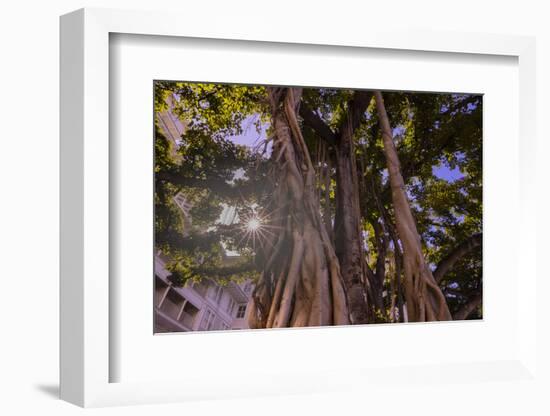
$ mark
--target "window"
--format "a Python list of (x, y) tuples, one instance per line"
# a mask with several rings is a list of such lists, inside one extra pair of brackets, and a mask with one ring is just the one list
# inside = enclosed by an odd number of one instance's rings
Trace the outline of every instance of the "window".
[(184, 195), (180, 192), (173, 198), (176, 203), (178, 206), (186, 216), (189, 216), (190, 209), (192, 208), (192, 204), (187, 201)]
[(236, 317), (238, 319), (244, 318), (246, 310), (247, 305), (246, 304), (243, 304), (239, 305)]
[(211, 299), (215, 299), (217, 295), (217, 291), (219, 290), (219, 286), (217, 286), (213, 284), (211, 284), (209, 290), (209, 296)]
[(201, 323), (200, 328), (200, 329), (205, 330), (211, 330), (214, 323), (215, 314), (211, 311), (210, 310), (206, 310)]
[(231, 297), (228, 301), (227, 307), (226, 310), (227, 311), (229, 315), (233, 315), (233, 313), (235, 305), (235, 302)]
[(219, 304), (220, 304), (223, 294), (223, 288), (221, 287), (217, 288), (219, 289), (217, 293), (216, 294), (216, 303)]
[(223, 293), (223, 289), (221, 286), (217, 286), (217, 285), (212, 287), (212, 291), (210, 292), (210, 296), (215, 302), (219, 304), (221, 300)]

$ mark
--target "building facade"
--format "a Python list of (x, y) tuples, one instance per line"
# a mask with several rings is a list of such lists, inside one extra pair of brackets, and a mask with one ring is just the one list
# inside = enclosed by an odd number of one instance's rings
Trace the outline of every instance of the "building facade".
[(189, 282), (184, 287), (179, 287), (172, 284), (169, 278), (170, 273), (165, 267), (167, 261), (160, 253), (155, 256), (155, 333), (220, 330), (248, 329), (247, 318), (247, 307), (254, 285), (249, 281), (239, 284), (230, 281), (225, 287), (211, 280), (204, 279), (199, 283)]
[[(248, 329), (247, 305), (252, 293), (253, 286), (251, 282), (247, 281), (241, 284), (230, 282), (223, 286), (212, 280), (204, 279), (199, 283), (190, 282), (182, 287), (173, 285), (169, 278), (170, 272), (165, 268), (169, 261), (159, 251), (155, 256), (154, 333), (242, 329)], [(187, 127), (171, 111), (174, 97), (169, 97), (167, 101), (170, 110), (157, 113), (158, 124), (165, 136), (173, 143), (172, 150), (172, 156), (176, 161), (179, 157), (176, 150)], [(180, 192), (173, 197), (173, 201), (181, 211), (183, 222), (183, 234), (187, 235), (192, 227), (192, 218), (191, 214), (192, 204), (188, 202), (184, 194)], [(220, 221), (227, 223), (234, 220), (234, 214), (232, 220), (221, 218)], [(225, 259), (229, 262), (238, 256), (230, 256)], [(224, 215), (232, 210), (225, 208)]]

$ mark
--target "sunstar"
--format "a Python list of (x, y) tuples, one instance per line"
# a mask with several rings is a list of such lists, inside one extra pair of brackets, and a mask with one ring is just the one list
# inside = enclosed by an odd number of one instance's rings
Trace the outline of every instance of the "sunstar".
[(249, 231), (254, 231), (258, 230), (261, 226), (260, 220), (257, 218), (251, 218), (248, 222), (246, 226)]

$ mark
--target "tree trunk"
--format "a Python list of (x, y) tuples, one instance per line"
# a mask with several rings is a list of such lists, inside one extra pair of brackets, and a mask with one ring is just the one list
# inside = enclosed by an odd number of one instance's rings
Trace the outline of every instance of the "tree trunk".
[(361, 220), (359, 205), (356, 162), (352, 137), (348, 134), (342, 134), (336, 150), (336, 212), (334, 230), (336, 254), (339, 260), (342, 274), (346, 288), (350, 310), (350, 317), (353, 324), (368, 323), (368, 313), (365, 289), (365, 270), (362, 245)]
[(395, 212), (397, 231), (403, 247), (403, 256), (405, 296), (409, 321), (417, 322), (452, 319), (444, 296), (437, 284), (423, 256), (421, 242), (412, 213), (406, 193), (397, 152), (393, 139), (392, 131), (381, 93), (375, 92), (376, 101), (384, 148), (384, 152), (388, 168), (390, 185), (392, 193), (392, 199)]
[(323, 141), (335, 149), (336, 187), (336, 207), (333, 237), (337, 256), (340, 262), (341, 271), (346, 290), (350, 312), (350, 319), (353, 324), (360, 324), (369, 322), (369, 310), (367, 296), (367, 267), (363, 245), (363, 240), (360, 208), (359, 203), (359, 190), (357, 164), (353, 140), (354, 132), (360, 123), (364, 113), (372, 97), (372, 92), (364, 91), (356, 91), (348, 105), (344, 119), (336, 133), (314, 112), (305, 106), (300, 107), (300, 114), (307, 125), (312, 128)]
[(350, 312), (350, 319), (353, 324), (363, 324), (368, 322), (369, 318), (367, 296), (367, 274), (363, 241), (362, 224), (359, 197), (359, 182), (354, 141), (354, 133), (373, 94), (363, 91), (357, 91), (349, 105), (346, 117), (340, 129), (336, 146), (336, 209), (334, 229), (334, 234), (336, 254), (340, 262), (341, 270), (347, 293)]
[(349, 323), (349, 314), (343, 282), (337, 257), (321, 218), (318, 197), (315, 187), (315, 171), (296, 117), (301, 96), (301, 89), (269, 87), (268, 92), (274, 131), (272, 159), (274, 163), (274, 174), (277, 184), (268, 225), (273, 236), (263, 244), (267, 260), (263, 272), (250, 301), (249, 326), (255, 328), (342, 325)]

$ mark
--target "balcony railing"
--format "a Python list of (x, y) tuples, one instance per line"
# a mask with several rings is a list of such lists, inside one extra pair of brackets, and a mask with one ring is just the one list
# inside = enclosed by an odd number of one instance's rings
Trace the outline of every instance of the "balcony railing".
[(196, 315), (192, 315), (188, 313), (184, 312), (183, 312), (179, 320), (182, 324), (191, 330), (193, 329), (193, 327)]
[(181, 306), (172, 302), (171, 300), (167, 299), (165, 299), (162, 303), (159, 309), (165, 314), (171, 318), (175, 320), (176, 320), (180, 310)]

